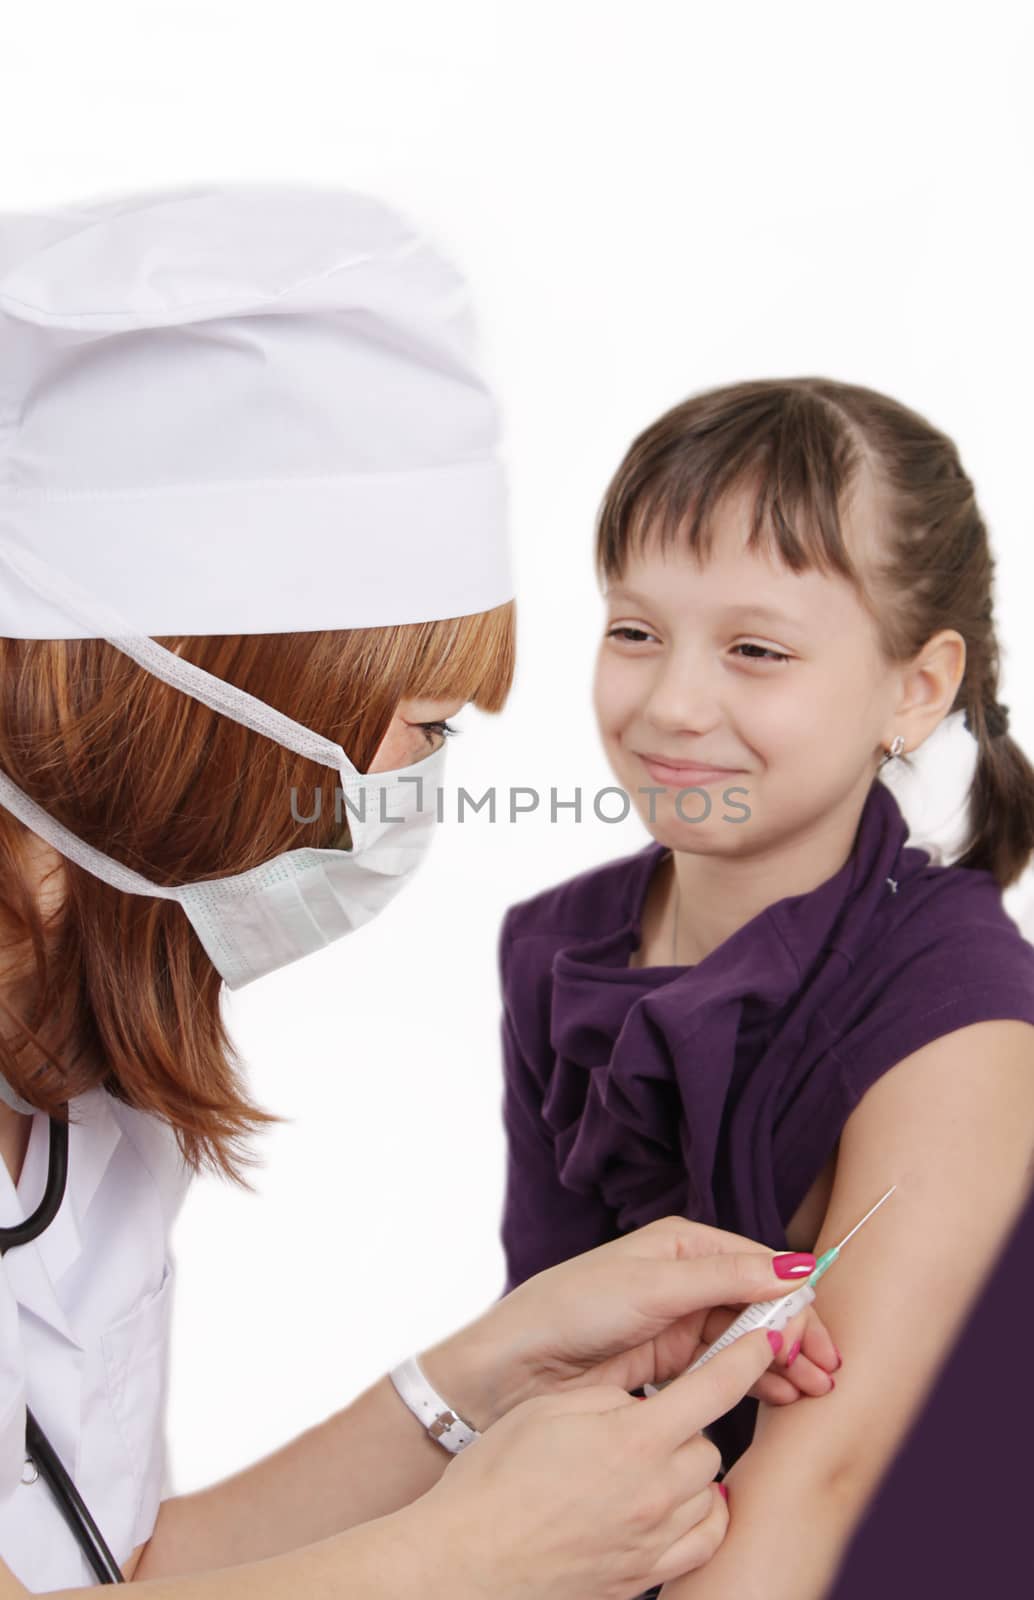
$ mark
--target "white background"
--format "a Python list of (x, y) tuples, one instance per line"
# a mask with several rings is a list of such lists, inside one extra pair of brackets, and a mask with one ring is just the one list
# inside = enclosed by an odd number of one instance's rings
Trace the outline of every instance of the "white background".
[[(363, 3), (99, 0), (85, 6), (36, 0), (5, 15), (0, 103), (0, 205), (28, 206), (203, 178), (297, 178), (369, 188), (403, 205), (433, 231), (473, 279), (491, 368), (506, 407), (520, 609), (520, 670), (512, 701), (501, 719), (463, 713), (449, 783), (593, 790), (609, 781), (592, 722), (588, 686), (601, 614), (591, 571), (592, 519), (605, 483), (632, 436), (669, 405), (702, 386), (750, 376), (820, 373), (882, 387), (956, 437), (993, 531), (1007, 699), (1019, 740), (1034, 751), (1034, 644), (1029, 623), (1031, 409), (1029, 23), (1016, 5), (860, 4), (488, 3)], [(173, 1487), (187, 1490), (241, 1466), (343, 1403), (392, 1364), (481, 1311), (503, 1286), (498, 1224), (504, 1179), (494, 941), (507, 903), (647, 839), (637, 822), (617, 827), (565, 818), (446, 824), (413, 887), (364, 933), (228, 999), (228, 1015), (259, 1100), (289, 1120), (266, 1140), (251, 1197), (207, 1178), (193, 1186), (175, 1236), (179, 1275), (170, 1420)]]

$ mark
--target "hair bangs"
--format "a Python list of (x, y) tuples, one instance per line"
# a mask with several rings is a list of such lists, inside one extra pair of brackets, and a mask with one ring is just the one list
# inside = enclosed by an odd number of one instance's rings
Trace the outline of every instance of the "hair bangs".
[(511, 601), (485, 612), (415, 625), (409, 628), (408, 670), (404, 694), (415, 697), (433, 699), (458, 699), (491, 713), (502, 710), (512, 685), (515, 666), (515, 603)]
[(842, 516), (862, 454), (849, 421), (830, 400), (788, 382), (738, 385), (696, 397), (673, 409), (634, 441), (602, 500), (597, 527), (597, 567), (602, 579), (620, 576), (628, 560), (653, 549), (665, 553), (678, 548), (704, 564), (713, 552), (715, 515), (735, 501), (743, 503), (747, 549), (777, 558), (794, 573), (817, 570), (861, 581), (844, 536)]

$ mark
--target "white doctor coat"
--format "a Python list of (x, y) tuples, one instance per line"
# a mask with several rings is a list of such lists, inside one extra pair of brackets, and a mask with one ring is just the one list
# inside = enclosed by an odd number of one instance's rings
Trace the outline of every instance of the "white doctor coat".
[[(164, 1417), (170, 1325), (172, 1269), (168, 1245), (169, 1230), (191, 1177), (168, 1126), (156, 1118), (127, 1108), (99, 1088), (72, 1100), (67, 1191), (56, 1219), (36, 1241), (10, 1250), (0, 1263), (0, 1557), (31, 1593), (97, 1582), (42, 1479), (25, 1483), (25, 1406), (27, 1402), (70, 1473), (120, 1565), (152, 1532), (165, 1485)], [(37, 1112), (17, 1189), (0, 1160), (0, 1225), (8, 1226), (31, 1214), (43, 1195), (48, 1161), (49, 1121)]]

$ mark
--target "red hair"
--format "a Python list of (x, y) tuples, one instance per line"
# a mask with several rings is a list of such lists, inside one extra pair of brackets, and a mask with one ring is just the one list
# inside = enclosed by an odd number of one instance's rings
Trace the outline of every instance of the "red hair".
[[(29, 796), (83, 840), (166, 886), (240, 873), (294, 847), (326, 847), (341, 829), (334, 819), (337, 774), (267, 740), (165, 684), (103, 640), (44, 641), (0, 639), (0, 766)], [(66, 1117), (68, 1100), (100, 1084), (119, 1099), (168, 1121), (190, 1166), (208, 1165), (243, 1184), (247, 1136), (274, 1117), (250, 1102), (219, 1010), (221, 980), (181, 908), (173, 902), (117, 890), (63, 858), (58, 886), (37, 883), (38, 839), (0, 808), (0, 924), (5, 936), (4, 992), (19, 1009), (0, 1003), (11, 1030), (0, 1031), (0, 1071), (18, 1093), (55, 1117)], [(371, 629), (244, 636), (162, 637), (163, 645), (340, 744), (358, 769), (366, 771), (402, 698), (462, 699), (493, 713), (505, 704), (514, 668), (514, 604), (510, 602), (485, 613), (442, 621)], [(322, 790), (322, 809), (314, 822), (296, 822), (288, 796)]]

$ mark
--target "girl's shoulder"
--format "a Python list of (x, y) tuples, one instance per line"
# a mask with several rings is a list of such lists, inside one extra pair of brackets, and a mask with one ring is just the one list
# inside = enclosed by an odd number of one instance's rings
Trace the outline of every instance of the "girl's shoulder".
[(989, 871), (930, 863), (906, 877), (883, 903), (885, 916), (877, 938), (855, 953), (856, 961), (865, 950), (884, 971), (893, 963), (912, 966), (939, 963), (938, 968), (964, 981), (986, 981), (999, 977), (1034, 979), (1034, 947), (1009, 911), (1003, 892)]
[(1019, 1020), (1034, 1024), (1034, 946), (1007, 910), (1000, 887), (989, 872), (931, 864), (905, 880), (884, 905), (884, 918), (848, 952), (850, 964), (840, 989), (838, 1035), (832, 1048), (856, 1096), (882, 1071), (942, 1035), (980, 1021)]

